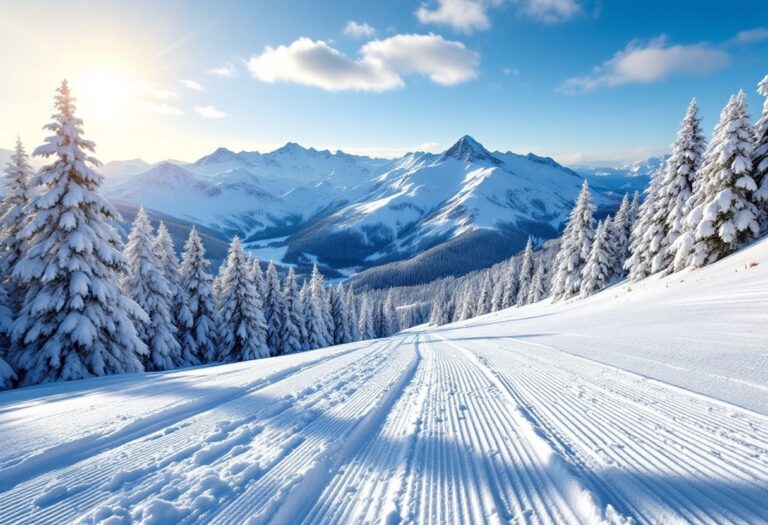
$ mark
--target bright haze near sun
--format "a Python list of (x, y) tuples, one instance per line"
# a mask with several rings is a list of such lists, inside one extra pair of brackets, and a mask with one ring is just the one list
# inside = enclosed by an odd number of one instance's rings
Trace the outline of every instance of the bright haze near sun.
[[(271, 3), (232, 0), (198, 5), (193, 10), (183, 0), (150, 1), (73, 2), (4, 0), (0, 24), (0, 148), (10, 149), (18, 133), (29, 146), (41, 143), (54, 89), (64, 77), (70, 82), (88, 137), (97, 143), (97, 156), (105, 161), (134, 158), (194, 160), (220, 146), (236, 150), (271, 150), (287, 142), (391, 158), (410, 150), (440, 151), (469, 133), (491, 149), (549, 155), (564, 163), (619, 163), (665, 152), (691, 97), (699, 99), (706, 130), (711, 130), (720, 108), (739, 87), (755, 85), (768, 68), (768, 15), (768, 7), (761, 0), (745, 0), (737, 10), (715, 1), (697, 2), (696, 23), (679, 23), (691, 16), (689, 1), (635, 3), (591, 0), (395, 0), (380, 4), (351, 1)], [(758, 96), (749, 91), (750, 105), (757, 108)]]

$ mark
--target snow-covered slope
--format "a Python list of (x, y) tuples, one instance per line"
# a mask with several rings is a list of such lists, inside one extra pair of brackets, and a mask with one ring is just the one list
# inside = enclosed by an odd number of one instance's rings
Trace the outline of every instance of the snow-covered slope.
[(766, 349), (768, 338), (768, 239), (706, 269), (607, 290), (588, 300), (561, 305), (535, 304), (440, 328), (422, 328), (386, 339), (340, 346), (301, 354), (235, 364), (47, 385), (0, 393), (0, 524), (92, 523), (276, 523), (432, 523), (565, 523), (569, 524), (768, 523), (768, 371)]
[[(446, 241), (490, 229), (510, 236), (511, 251), (529, 235), (546, 238), (555, 236), (577, 193), (582, 179), (574, 172), (545, 157), (488, 151), (468, 135), (440, 155), (416, 152), (391, 161), (304, 148), (292, 142), (271, 153), (245, 152), (236, 153), (223, 147), (191, 164), (161, 163), (134, 177), (108, 177), (105, 192), (111, 200), (149, 208), (204, 225), (228, 236), (238, 234), (252, 244), (284, 237), (285, 262), (318, 261), (334, 268), (358, 268), (406, 258)], [(616, 203), (616, 196), (597, 194), (598, 203), (609, 207)]]
[(579, 165), (571, 166), (574, 170), (589, 181), (592, 187), (606, 193), (622, 194), (637, 191), (642, 192), (647, 186), (652, 175), (657, 171), (668, 156), (656, 156), (626, 164), (619, 167), (610, 167)]

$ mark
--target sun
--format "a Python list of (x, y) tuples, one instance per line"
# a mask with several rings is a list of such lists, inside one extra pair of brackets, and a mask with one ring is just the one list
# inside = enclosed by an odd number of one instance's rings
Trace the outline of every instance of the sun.
[(112, 65), (103, 65), (88, 69), (78, 78), (73, 80), (73, 88), (75, 89), (79, 107), (85, 115), (94, 115), (100, 118), (117, 116), (127, 111), (135, 94), (135, 87), (138, 81), (128, 68)]

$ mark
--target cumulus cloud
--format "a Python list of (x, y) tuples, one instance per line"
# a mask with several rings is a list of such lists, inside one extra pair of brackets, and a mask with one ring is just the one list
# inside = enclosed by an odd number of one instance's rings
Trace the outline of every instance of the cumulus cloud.
[(141, 106), (143, 110), (149, 113), (154, 113), (152, 114), (171, 116), (182, 115), (184, 112), (180, 109), (164, 102), (159, 103), (153, 102), (144, 102)]
[(372, 26), (367, 23), (359, 23), (355, 21), (349, 20), (344, 28), (343, 33), (348, 36), (355, 38), (365, 38), (373, 36), (375, 34), (375, 30)]
[(734, 37), (727, 42), (729, 44), (749, 44), (756, 43), (761, 41), (768, 40), (768, 28), (762, 27), (751, 29), (738, 32)]
[(183, 86), (192, 91), (196, 91), (200, 92), (204, 91), (204, 90), (203, 86), (199, 83), (195, 81), (191, 80), (180, 80), (180, 82)]
[(316, 87), (330, 91), (350, 90), (380, 92), (404, 86), (403, 75), (422, 75), (441, 85), (452, 85), (476, 78), (479, 55), (459, 42), (449, 41), (433, 34), (423, 35), (398, 35), (385, 39), (368, 42), (360, 49), (359, 58), (349, 58), (325, 42), (302, 37), (287, 46), (267, 47), (264, 52), (251, 58), (247, 64), (253, 77), (266, 83), (287, 82)]
[(415, 13), (419, 21), (426, 24), (437, 24), (449, 26), (457, 31), (466, 33), (486, 30), (491, 27), (489, 12), (492, 8), (501, 7), (507, 4), (514, 6), (521, 15), (543, 23), (551, 24), (563, 22), (579, 14), (582, 9), (578, 0), (436, 0), (436, 3), (422, 3)]
[(228, 116), (227, 113), (218, 110), (214, 107), (210, 105), (204, 106), (195, 106), (194, 109), (197, 114), (201, 116), (206, 118), (219, 119)]
[(729, 64), (730, 56), (723, 51), (705, 43), (689, 45), (670, 45), (666, 36), (661, 36), (645, 44), (638, 41), (631, 42), (625, 49), (618, 52), (609, 60), (594, 69), (590, 75), (568, 79), (561, 86), (561, 90), (568, 92), (578, 92), (589, 91), (604, 87), (612, 87), (629, 84), (646, 84), (656, 82), (674, 75), (704, 75), (723, 68)]
[(237, 70), (234, 64), (228, 62), (222, 66), (214, 68), (209, 69), (205, 72), (210, 75), (222, 77), (227, 78), (234, 78), (237, 74)]

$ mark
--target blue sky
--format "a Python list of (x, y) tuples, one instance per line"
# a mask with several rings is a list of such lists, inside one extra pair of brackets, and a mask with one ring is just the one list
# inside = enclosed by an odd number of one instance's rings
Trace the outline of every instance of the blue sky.
[(372, 2), (354, 1), (86, 1), (58, 2), (4, 0), (0, 32), (0, 146), (10, 147), (18, 132), (31, 147), (41, 141), (56, 82), (67, 76), (79, 101), (88, 137), (95, 141), (102, 160), (131, 158), (192, 160), (221, 145), (233, 149), (270, 150), (290, 140), (308, 146), (390, 156), (412, 149), (442, 150), (463, 134), (469, 133), (490, 148), (544, 154), (566, 163), (631, 160), (665, 151), (692, 96), (700, 101), (705, 130), (709, 132), (729, 95), (744, 88), (755, 116), (763, 102), (755, 92), (756, 83), (768, 72), (768, 1), (750, 1), (430, 0)]

